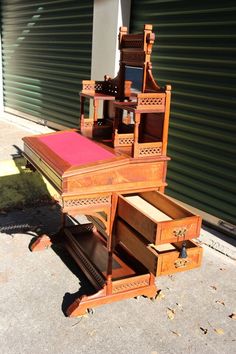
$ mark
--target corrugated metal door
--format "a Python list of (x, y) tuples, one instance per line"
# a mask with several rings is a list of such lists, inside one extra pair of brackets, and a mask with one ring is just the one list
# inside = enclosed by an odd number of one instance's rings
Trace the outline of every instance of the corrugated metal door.
[(11, 0), (2, 0), (2, 41), (3, 63), (4, 95), (4, 101), (5, 111), (19, 115), (55, 127), (65, 126), (70, 127), (78, 127), (79, 107), (79, 93), (82, 79), (90, 79), (93, 12), (93, 0), (53, 0), (49, 1)]
[(235, 1), (219, 1), (144, 0), (133, 0), (131, 15), (131, 32), (140, 32), (145, 23), (153, 24), (156, 35), (156, 41), (152, 58), (154, 76), (160, 84), (170, 83), (173, 89), (168, 154), (172, 159), (168, 168), (168, 181), (169, 185), (166, 192), (176, 198), (234, 224), (236, 223), (236, 172), (235, 155), (236, 151), (235, 96), (235, 87), (236, 62), (235, 58), (236, 16), (236, 6)]

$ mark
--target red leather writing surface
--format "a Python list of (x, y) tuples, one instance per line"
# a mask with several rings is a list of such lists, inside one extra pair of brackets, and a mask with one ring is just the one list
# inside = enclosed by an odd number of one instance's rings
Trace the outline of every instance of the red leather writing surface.
[(101, 160), (111, 159), (115, 157), (115, 155), (88, 139), (73, 131), (64, 131), (66, 132), (46, 135), (44, 136), (38, 137), (38, 140), (49, 148), (57, 155), (62, 159), (71, 165), (81, 165), (94, 162)]

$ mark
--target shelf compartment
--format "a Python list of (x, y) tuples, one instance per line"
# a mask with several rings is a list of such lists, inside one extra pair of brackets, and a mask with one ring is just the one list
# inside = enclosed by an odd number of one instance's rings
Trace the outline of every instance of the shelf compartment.
[[(106, 245), (106, 241), (100, 233), (92, 230), (89, 223), (85, 225), (81, 225), (64, 228), (64, 244), (66, 248), (71, 255), (87, 276), (96, 289), (100, 289), (105, 285), (108, 274), (108, 260), (109, 254)], [(114, 252), (112, 255), (112, 267), (111, 274), (112, 282), (114, 282), (114, 287), (116, 288), (115, 282), (118, 281), (117, 286), (120, 286), (125, 278), (125, 284), (129, 283), (128, 277), (130, 278), (144, 275), (144, 267), (140, 267), (131, 260), (127, 263), (128, 257), (122, 256), (122, 252)]]

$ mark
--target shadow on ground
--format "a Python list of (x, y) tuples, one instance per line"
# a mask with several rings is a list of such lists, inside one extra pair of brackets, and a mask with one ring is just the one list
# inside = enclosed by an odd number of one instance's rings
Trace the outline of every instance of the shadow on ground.
[[(0, 236), (2, 232), (13, 237), (26, 234), (32, 237), (29, 243), (29, 246), (39, 235), (46, 234), (50, 236), (56, 235), (59, 230), (61, 225), (61, 210), (59, 206), (55, 204), (53, 205), (47, 205), (30, 208), (25, 208), (9, 210), (0, 214)], [(78, 278), (80, 287), (75, 293), (66, 292), (62, 300), (61, 310), (66, 317), (66, 309), (79, 297), (86, 294), (87, 295), (93, 294), (95, 290), (85, 276), (78, 266), (60, 242), (59, 242), (52, 245), (52, 249), (70, 271)], [(72, 222), (69, 219), (67, 223)]]

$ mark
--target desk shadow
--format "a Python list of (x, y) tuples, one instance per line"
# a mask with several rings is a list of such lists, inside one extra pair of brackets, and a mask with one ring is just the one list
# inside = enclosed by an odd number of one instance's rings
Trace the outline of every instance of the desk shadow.
[(9, 210), (5, 212), (0, 212), (0, 233), (4, 233), (10, 235), (19, 234), (27, 234), (35, 239), (35, 238), (44, 234), (55, 234), (58, 230), (60, 225), (61, 219), (61, 211), (59, 205), (54, 204), (52, 205), (44, 205), (26, 208), (14, 208)]
[[(44, 234), (51, 236), (56, 235), (61, 225), (61, 211), (60, 206), (56, 204), (48, 191), (47, 186), (44, 181), (41, 174), (36, 171), (34, 172), (26, 167), (26, 160), (21, 154), (21, 150), (15, 145), (17, 153), (12, 156), (12, 161), (8, 161), (0, 162), (0, 167), (4, 165), (6, 175), (0, 176), (0, 232), (11, 235), (18, 234), (26, 234), (32, 237), (28, 247), (40, 236)], [(89, 295), (95, 293), (95, 290), (85, 276), (79, 267), (59, 241), (52, 245), (53, 250), (71, 272), (78, 278), (80, 287), (76, 293), (65, 293), (62, 303), (61, 308), (65, 316), (67, 308), (78, 298), (83, 295)], [(66, 224), (73, 222), (71, 218)]]
[[(53, 238), (55, 234), (55, 242), (51, 247), (54, 252), (71, 272), (73, 273), (78, 280), (74, 279), (77, 285), (79, 282), (79, 289), (74, 293), (66, 292), (62, 300), (61, 309), (64, 315), (67, 317), (66, 311), (71, 304), (82, 295), (90, 295), (96, 292), (91, 284), (82, 271), (64, 247), (60, 239), (60, 236), (57, 241), (58, 230), (61, 225), (61, 210), (59, 206), (52, 207), (48, 206), (43, 206), (36, 208), (28, 208), (21, 210), (14, 210), (0, 216), (0, 233), (2, 232), (14, 236), (20, 236), (20, 234), (28, 235), (30, 239), (28, 247), (42, 234), (46, 234)], [(66, 223), (70, 225), (70, 220)], [(63, 278), (59, 280), (63, 282)]]
[(66, 266), (76, 277), (79, 281), (80, 287), (77, 292), (73, 293), (66, 292), (63, 298), (62, 304), (61, 305), (61, 309), (64, 315), (67, 317), (67, 313), (66, 312), (69, 306), (77, 299), (83, 295), (91, 295), (95, 293), (96, 291), (77, 264), (76, 263), (63, 246), (59, 244), (54, 244), (52, 247), (53, 250), (58, 256)]

